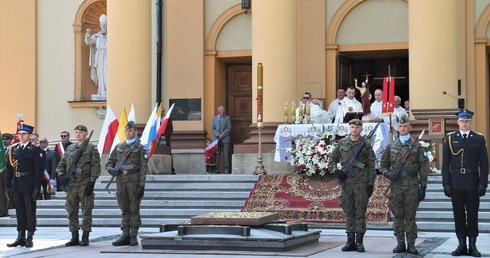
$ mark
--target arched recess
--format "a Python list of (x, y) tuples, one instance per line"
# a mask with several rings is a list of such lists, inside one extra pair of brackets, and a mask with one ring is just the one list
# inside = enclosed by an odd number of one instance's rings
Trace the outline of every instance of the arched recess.
[[(337, 69), (336, 65), (339, 48), (337, 44), (337, 38), (340, 27), (343, 21), (346, 17), (355, 7), (368, 0), (346, 0), (339, 8), (334, 15), (327, 29), (325, 37), (325, 60), (326, 68), (325, 77), (327, 97), (334, 99), (337, 85)], [(382, 45), (383, 49), (393, 49), (408, 48), (408, 43), (404, 44), (396, 43), (387, 43)], [(330, 92), (334, 93), (332, 97), (328, 95), (329, 91)], [(373, 50), (370, 45), (368, 50)], [(410, 0), (402, 0), (408, 3)], [(360, 51), (361, 49), (357, 49)]]
[[(75, 45), (75, 78), (74, 101), (71, 105), (73, 107), (91, 107), (95, 104), (80, 104), (77, 102), (91, 102), (91, 94), (97, 93), (97, 87), (90, 77), (89, 57), (90, 47), (85, 44), (85, 37), (86, 29), (91, 28), (91, 34), (96, 33), (100, 30), (99, 20), (100, 14), (107, 14), (107, 0), (85, 0), (78, 9), (75, 17), (73, 25)], [(96, 103), (95, 106), (101, 106), (101, 103)]]
[(475, 32), (475, 39), (479, 40), (480, 39), (486, 39), (486, 31), (488, 26), (490, 22), (490, 5), (488, 5), (482, 13), (476, 25)]
[[(226, 100), (226, 62), (242, 62), (245, 60), (251, 64), (251, 50), (224, 51), (219, 53), (216, 49), (217, 42), (221, 32), (228, 22), (237, 16), (245, 13), (245, 10), (241, 8), (241, 4), (236, 4), (224, 11), (216, 20), (211, 27), (206, 38), (205, 44), (204, 89), (204, 100), (203, 104), (204, 128), (211, 128), (211, 122), (217, 106), (225, 104)], [(252, 11), (248, 10), (248, 15), (252, 15)], [(208, 136), (212, 137), (208, 131)]]
[(207, 38), (205, 45), (205, 48), (206, 52), (209, 51), (216, 51), (216, 45), (219, 35), (219, 34), (226, 24), (228, 22), (235, 17), (246, 12), (241, 8), (241, 4), (236, 4), (223, 12), (216, 20), (210, 29)]
[(489, 99), (490, 85), (490, 79), (488, 58), (490, 43), (486, 35), (487, 29), (490, 23), (490, 4), (483, 11), (475, 26), (475, 50), (474, 54), (475, 64), (475, 91), (479, 92), (475, 96), (475, 107), (483, 107), (477, 115), (479, 119), (476, 120), (476, 127), (478, 131), (484, 132), (484, 134), (488, 134), (490, 129), (490, 119), (488, 119), (490, 111)]

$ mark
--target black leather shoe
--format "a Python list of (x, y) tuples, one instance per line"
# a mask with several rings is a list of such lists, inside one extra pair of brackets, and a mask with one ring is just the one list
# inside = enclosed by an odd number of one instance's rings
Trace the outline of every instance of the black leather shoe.
[(459, 243), (458, 247), (450, 254), (453, 256), (458, 256), (467, 255), (466, 237), (462, 238), (460, 238), (458, 239)]

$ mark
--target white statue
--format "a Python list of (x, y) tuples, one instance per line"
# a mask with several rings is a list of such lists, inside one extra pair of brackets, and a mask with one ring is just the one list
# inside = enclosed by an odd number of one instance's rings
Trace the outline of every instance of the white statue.
[(101, 30), (97, 34), (90, 35), (92, 29), (88, 28), (86, 31), (85, 38), (85, 43), (90, 46), (90, 53), (89, 64), (91, 68), (91, 78), (98, 87), (98, 95), (107, 95), (107, 16), (103, 13), (99, 18), (100, 26)]

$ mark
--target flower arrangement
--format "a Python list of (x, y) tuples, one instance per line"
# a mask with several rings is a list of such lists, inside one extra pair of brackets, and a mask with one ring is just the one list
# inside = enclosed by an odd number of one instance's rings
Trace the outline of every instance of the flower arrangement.
[(336, 138), (336, 134), (330, 130), (324, 130), (318, 137), (312, 138), (299, 138), (295, 140), (296, 148), (288, 148), (287, 150), (291, 157), (289, 161), (299, 174), (304, 174), (308, 176), (323, 176), (328, 173), (332, 173), (328, 169), (328, 159), (330, 155), (337, 143)]
[(441, 172), (441, 170), (440, 170), (435, 167), (431, 166), (432, 163), (436, 161), (435, 154), (436, 154), (435, 147), (435, 143), (429, 143), (424, 141), (420, 141), (419, 143), (421, 147), (423, 147), (425, 151), (424, 154), (428, 159), (429, 161), (429, 173), (435, 173), (440, 174)]

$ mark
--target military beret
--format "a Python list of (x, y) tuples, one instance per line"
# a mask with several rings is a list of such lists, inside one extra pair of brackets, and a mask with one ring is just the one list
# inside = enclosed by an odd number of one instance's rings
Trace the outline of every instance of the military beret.
[(13, 139), (13, 135), (8, 133), (4, 133), (3, 135), (2, 133), (2, 139)]
[(401, 124), (410, 123), (410, 120), (408, 116), (404, 115), (403, 114), (400, 118), (399, 123)]
[(472, 115), (473, 117), (474, 112), (471, 111), (466, 109), (462, 109), (457, 113), (455, 114), (458, 116), (458, 120), (463, 120), (461, 121), (468, 120), (472, 120)]
[(34, 128), (35, 127), (26, 124), (22, 124), (22, 125), (17, 132), (19, 133), (20, 132), (25, 132), (31, 134), (33, 132)]
[(88, 132), (87, 127), (84, 125), (79, 125), (75, 127), (74, 130), (82, 131), (87, 132)]
[(128, 121), (125, 127), (125, 129), (137, 129), (137, 126), (135, 122), (133, 121)]
[(361, 120), (360, 120), (356, 118), (354, 119), (353, 119), (349, 121), (349, 125), (353, 125), (362, 126), (362, 124)]

